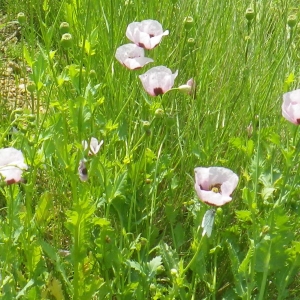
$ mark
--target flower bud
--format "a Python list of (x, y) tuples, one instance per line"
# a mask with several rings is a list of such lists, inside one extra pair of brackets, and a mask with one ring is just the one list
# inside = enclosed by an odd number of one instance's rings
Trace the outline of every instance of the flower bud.
[(97, 74), (95, 70), (91, 69), (93, 70), (90, 70), (89, 75), (90, 79), (96, 79), (97, 78)]
[(222, 216), (223, 214), (223, 209), (220, 207), (218, 207), (216, 211), (216, 213), (218, 216)]
[(255, 18), (255, 13), (253, 9), (251, 8), (247, 8), (245, 15), (246, 19), (249, 21), (253, 20), (254, 16)]
[(17, 19), (20, 24), (24, 24), (26, 22), (26, 18), (24, 13), (22, 12), (20, 12), (19, 14), (18, 12)]
[(36, 90), (36, 86), (34, 82), (33, 81), (29, 81), (26, 86), (27, 91), (31, 93), (32, 93)]
[(157, 274), (161, 274), (161, 273), (165, 272), (165, 269), (163, 265), (160, 265), (158, 266), (156, 272), (157, 270)]
[(66, 49), (71, 47), (73, 42), (72, 39), (73, 41), (72, 35), (69, 33), (64, 33), (62, 36), (61, 41), (61, 45)]
[(60, 25), (60, 26), (59, 30), (61, 34), (64, 34), (69, 32), (69, 23), (65, 22), (62, 22)]
[(178, 271), (174, 268), (173, 267), (170, 271), (171, 275), (175, 277), (176, 276), (177, 278), (178, 274)]
[(160, 108), (159, 108), (155, 110), (155, 116), (160, 117), (162, 117), (164, 114), (164, 110)]
[(295, 15), (290, 15), (287, 20), (287, 23), (290, 28), (293, 28), (296, 24), (297, 23), (297, 19)]
[(194, 21), (192, 17), (190, 16), (189, 16), (185, 18), (184, 21), (184, 26), (185, 30), (189, 30), (193, 27)]
[(190, 48), (194, 47), (195, 43), (195, 39), (193, 38), (189, 38), (187, 41), (188, 45)]

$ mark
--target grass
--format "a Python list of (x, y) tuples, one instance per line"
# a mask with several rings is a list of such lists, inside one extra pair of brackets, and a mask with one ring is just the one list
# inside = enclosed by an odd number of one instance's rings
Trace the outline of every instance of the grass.
[[(0, 61), (4, 69), (9, 61), (14, 61), (24, 68), (31, 67), (32, 73), (21, 72), (10, 77), (17, 85), (22, 76), (32, 86), (20, 106), (13, 98), (1, 97), (1, 148), (12, 146), (22, 151), (30, 168), (24, 175), (26, 182), (17, 185), (1, 186), (0, 276), (0, 296), (5, 299), (297, 299), (300, 287), (299, 274), (299, 173), (298, 169), (299, 135), (297, 127), (281, 117), (282, 93), (299, 88), (299, 25), (291, 29), (287, 24), (288, 16), (299, 14), (297, 1), (193, 1), (113, 1), (78, 0), (46, 1), (31, 0), (29, 4), (22, 1), (5, 1), (0, 7), (8, 20), (15, 20), (18, 12), (24, 12), (26, 19), (20, 26), (21, 36), (15, 47), (8, 46)], [(215, 222), (211, 238), (201, 236), (201, 221), (209, 206), (199, 201), (194, 190), (194, 167), (224, 166), (239, 175), (239, 184), (230, 203), (216, 210)], [(128, 71), (114, 57), (117, 47), (128, 42), (125, 34), (128, 23), (145, 19), (156, 19), (170, 32), (155, 49), (145, 52), (154, 62), (139, 70)], [(138, 76), (150, 68), (164, 64), (173, 71), (179, 70), (174, 87), (184, 84), (192, 76), (197, 84), (195, 97), (173, 90), (160, 97), (151, 97), (144, 91)], [(97, 155), (88, 157), (81, 144), (93, 136), (105, 142)], [(67, 50), (61, 45), (60, 22), (69, 22), (72, 45)], [(77, 168), (82, 157), (87, 158), (88, 182), (80, 182)], [(248, 22), (244, 14), (249, 6), (254, 9), (254, 19)], [(193, 17), (193, 26), (188, 31), (184, 25), (184, 18)], [(163, 109), (163, 114), (158, 114), (157, 109)], [(13, 125), (18, 131), (11, 133)]]

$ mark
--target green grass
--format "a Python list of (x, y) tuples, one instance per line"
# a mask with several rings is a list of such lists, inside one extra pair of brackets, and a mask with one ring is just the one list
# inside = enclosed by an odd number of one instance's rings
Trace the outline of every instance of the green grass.
[[(300, 289), (299, 266), (299, 178), (299, 133), (296, 126), (281, 117), (282, 93), (299, 88), (299, 25), (291, 30), (287, 25), (288, 16), (299, 13), (297, 1), (192, 0), (144, 1), (139, 0), (119, 1), (114, 0), (6, 1), (0, 8), (13, 21), (21, 10), (27, 18), (21, 26), (21, 41), (1, 56), (0, 65), (17, 58), (21, 65), (31, 67), (33, 73), (28, 75), (34, 90), (19, 110), (13, 99), (0, 98), (1, 124), (1, 148), (12, 146), (22, 151), (30, 168), (24, 175), (26, 183), (0, 187), (0, 299), (277, 299), (297, 299)], [(201, 223), (208, 206), (199, 201), (194, 190), (194, 167), (224, 166), (239, 175), (239, 184), (230, 203), (217, 210), (212, 236), (201, 238)], [(146, 56), (153, 58), (154, 62), (137, 71), (126, 70), (114, 57), (117, 47), (129, 42), (124, 34), (129, 23), (147, 19), (157, 20), (170, 32), (155, 49), (146, 51)], [(196, 83), (196, 97), (173, 90), (160, 97), (149, 97), (144, 90), (138, 76), (150, 68), (164, 64), (173, 71), (180, 70), (173, 87), (177, 87), (193, 77)], [(97, 155), (88, 158), (80, 143), (93, 137), (104, 140), (104, 145)], [(69, 22), (73, 45), (67, 50), (61, 46), (60, 22)], [(80, 159), (87, 157), (88, 182), (80, 182), (77, 169)], [(187, 15), (194, 18), (193, 26), (189, 31), (184, 28), (184, 19)], [(254, 8), (255, 18), (249, 23), (245, 17), (247, 7)], [(12, 126), (18, 127), (18, 132), (10, 134)], [(163, 116), (155, 113), (160, 108), (165, 110)], [(189, 37), (194, 39), (194, 45), (188, 42)], [(18, 81), (21, 75), (15, 75), (14, 80)]]

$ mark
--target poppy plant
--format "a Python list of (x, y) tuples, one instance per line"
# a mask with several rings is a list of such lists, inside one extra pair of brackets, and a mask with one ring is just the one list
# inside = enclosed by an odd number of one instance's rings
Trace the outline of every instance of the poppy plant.
[(214, 206), (221, 206), (231, 201), (232, 199), (231, 195), (236, 187), (238, 183), (238, 176), (234, 172), (229, 169), (221, 167), (210, 167), (208, 168), (198, 167), (194, 169), (195, 173), (195, 189), (200, 200), (209, 205)]
[(17, 183), (22, 181), (22, 176), (23, 170), (27, 170), (28, 166), (25, 164), (23, 155), (21, 151), (11, 147), (10, 148), (6, 148), (0, 149), (0, 176), (5, 183), (9, 185), (10, 184)]
[(102, 139), (99, 143), (98, 140), (95, 138), (93, 136), (89, 142), (89, 144), (87, 140), (82, 141), (82, 145), (84, 148), (84, 150), (87, 150), (89, 147), (89, 151), (88, 155), (96, 155), (99, 151), (104, 142)]
[(145, 57), (144, 54), (144, 49), (134, 44), (127, 44), (120, 46), (116, 51), (115, 57), (119, 62), (129, 69), (133, 70), (141, 68), (145, 65), (151, 62), (153, 62), (153, 59)]
[(170, 90), (173, 86), (174, 85), (174, 81), (178, 74), (178, 70), (173, 74), (172, 75), (172, 71), (164, 66), (160, 66), (152, 68), (145, 73), (139, 76), (140, 79), (144, 88), (150, 96), (157, 96), (165, 93)]
[(169, 34), (169, 30), (163, 31), (162, 25), (157, 21), (155, 20), (143, 20), (145, 21), (137, 22), (133, 22), (129, 24), (127, 28), (126, 33), (127, 38), (137, 45), (143, 48), (148, 49), (152, 49), (157, 46), (160, 42), (163, 36), (165, 36)]
[(300, 89), (298, 89), (284, 94), (283, 97), (282, 110), (282, 114), (284, 118), (294, 124), (299, 125), (300, 125)]

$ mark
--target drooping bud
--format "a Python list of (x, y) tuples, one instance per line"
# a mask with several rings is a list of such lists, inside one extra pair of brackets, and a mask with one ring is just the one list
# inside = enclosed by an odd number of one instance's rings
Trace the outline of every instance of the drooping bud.
[(155, 110), (155, 116), (160, 117), (162, 117), (164, 114), (164, 110), (160, 108), (159, 108)]

